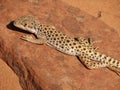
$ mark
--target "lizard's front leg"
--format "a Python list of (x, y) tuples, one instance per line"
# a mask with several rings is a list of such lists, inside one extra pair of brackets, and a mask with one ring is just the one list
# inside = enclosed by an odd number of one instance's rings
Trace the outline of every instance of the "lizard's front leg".
[(45, 38), (41, 38), (35, 39), (31, 36), (25, 35), (26, 36), (22, 36), (21, 39), (32, 43), (39, 44), (43, 44), (47, 42), (47, 39)]

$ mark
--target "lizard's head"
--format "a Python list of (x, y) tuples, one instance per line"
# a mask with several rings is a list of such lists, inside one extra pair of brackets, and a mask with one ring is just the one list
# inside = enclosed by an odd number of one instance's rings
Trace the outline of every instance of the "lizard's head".
[(37, 33), (37, 29), (35, 29), (39, 26), (39, 22), (37, 20), (36, 21), (34, 17), (30, 16), (23, 16), (21, 17), (20, 17), (13, 22), (14, 26), (18, 27), (18, 28), (22, 29), (31, 33)]

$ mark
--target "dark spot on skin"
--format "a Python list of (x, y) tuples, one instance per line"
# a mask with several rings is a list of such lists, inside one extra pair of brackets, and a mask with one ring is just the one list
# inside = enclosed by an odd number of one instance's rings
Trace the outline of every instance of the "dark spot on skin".
[(55, 31), (54, 29), (54, 34), (57, 33), (56, 29)]
[(53, 27), (52, 30), (55, 30)]
[(95, 63), (94, 62), (92, 66), (95, 67)]
[(52, 42), (51, 40), (50, 42)]
[(74, 38), (74, 40), (79, 41), (79, 39), (78, 38)]
[(87, 40), (85, 43), (88, 44)]
[(60, 48), (65, 48), (63, 46)]
[(94, 58), (94, 56), (91, 56), (91, 58)]
[(61, 42), (65, 44), (65, 41)]
[(111, 62), (111, 59), (107, 60), (110, 62)]
[(75, 47), (70, 47), (73, 49)]
[(71, 40), (67, 40), (68, 44), (70, 41)]
[(86, 50), (86, 48), (83, 48), (83, 50)]
[(32, 26), (34, 23), (31, 23)]
[(50, 37), (50, 35), (47, 36)]
[(58, 34), (55, 34), (55, 36), (58, 36)]
[(41, 23), (40, 26), (41, 27), (42, 27)]
[(78, 47), (81, 48), (80, 44)]
[(119, 61), (117, 61), (117, 67), (119, 65)]
[(115, 61), (114, 59), (112, 63), (115, 63)]
[(47, 30), (47, 28), (43, 28), (46, 30)]
[(85, 55), (88, 56), (88, 54)]
[(77, 45), (75, 48), (78, 49)]
[(72, 45), (70, 44), (69, 44), (70, 46)]
[(91, 53), (91, 51), (88, 52)]
[(71, 52), (73, 52), (72, 50)]
[(108, 62), (105, 63), (108, 64)]
[(79, 49), (76, 50), (79, 52)]
[[(93, 56), (93, 55), (92, 53), (91, 56)], [(95, 57), (93, 57), (93, 58), (94, 58)]]
[[(69, 44), (66, 43), (65, 45), (67, 46)], [(64, 42), (63, 41), (63, 43), (64, 43)]]
[(61, 39), (64, 39), (64, 37), (61, 37)]
[(97, 62), (98, 65), (102, 64), (98, 62)]
[(56, 38), (53, 39), (56, 40)]
[(67, 50), (69, 50), (68, 47)]
[[(47, 28), (50, 26), (46, 25)], [(45, 26), (44, 24), (43, 26)]]
[(32, 28), (32, 26), (27, 26), (30, 28)]
[(84, 54), (84, 52), (81, 53)]
[(53, 33), (53, 31), (50, 31), (50, 33)]
[(61, 41), (58, 42), (61, 43)]
[(37, 28), (35, 25), (34, 27), (35, 31)]
[(105, 63), (105, 60), (102, 62)]
[(94, 54), (97, 55), (96, 51)]
[(57, 38), (58, 41), (60, 38)]
[(73, 43), (73, 45), (76, 45), (76, 43)]
[(96, 58), (97, 60), (99, 59), (97, 58)]
[(45, 30), (44, 33), (46, 33)]
[(103, 58), (106, 59), (106, 56)]
[(101, 53), (99, 56), (100, 57), (102, 57)]
[(25, 22), (24, 26), (26, 27), (27, 25)]

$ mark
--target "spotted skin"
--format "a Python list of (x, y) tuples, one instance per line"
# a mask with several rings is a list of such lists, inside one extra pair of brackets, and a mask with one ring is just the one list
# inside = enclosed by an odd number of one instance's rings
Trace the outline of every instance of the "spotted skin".
[(83, 38), (72, 38), (66, 35), (59, 31), (58, 32), (54, 26), (53, 26), (42, 24), (36, 19), (34, 17), (30, 16), (22, 16), (15, 20), (13, 24), (17, 27), (23, 30), (34, 34), (37, 38), (35, 39), (30, 36), (22, 36), (21, 39), (26, 40), (26, 41), (38, 44), (46, 44), (64, 53), (71, 55), (78, 56), (83, 64), (90, 69), (100, 68), (102, 67), (106, 67), (113, 71), (117, 73), (120, 73), (120, 61), (118, 60), (116, 60), (104, 54), (102, 54), (96, 51), (96, 49), (93, 45), (93, 42), (91, 40)]
[[(94, 62), (89, 59), (84, 57), (85, 58), (82, 58), (79, 56), (77, 57), (81, 58), (81, 61), (88, 69), (94, 69), (103, 67), (107, 67), (109, 69), (113, 71), (118, 75), (120, 76), (120, 69), (117, 67), (111, 64), (110, 64), (107, 63), (106, 65), (105, 61), (101, 62), (95, 61)], [(95, 41), (91, 40), (91, 37), (90, 39), (86, 39), (82, 37), (78, 38), (75, 38), (79, 43), (90, 47), (90, 49), (96, 51), (96, 48), (92, 45), (95, 43), (100, 41)], [(109, 56), (109, 58), (110, 58), (110, 57)], [(115, 61), (114, 60), (114, 62), (115, 62)], [(118, 63), (119, 63), (119, 62), (118, 61)]]

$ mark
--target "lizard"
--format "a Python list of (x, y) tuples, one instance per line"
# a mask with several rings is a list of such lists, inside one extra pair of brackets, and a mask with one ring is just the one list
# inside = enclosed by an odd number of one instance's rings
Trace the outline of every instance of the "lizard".
[(40, 23), (35, 17), (31, 16), (22, 16), (14, 20), (13, 24), (14, 26), (23, 30), (31, 33), (35, 35), (36, 36), (35, 40), (33, 37), (26, 35), (21, 37), (21, 39), (32, 43), (39, 44), (45, 44), (49, 46), (54, 48), (59, 51), (69, 55), (78, 56), (83, 64), (88, 68), (90, 69), (105, 68), (105, 67), (108, 68), (113, 71), (119, 75), (120, 75), (120, 61), (106, 55), (96, 51), (96, 49), (93, 45), (94, 41), (93, 43), (91, 40), (83, 38), (72, 38), (63, 33), (59, 31), (53, 26)]

